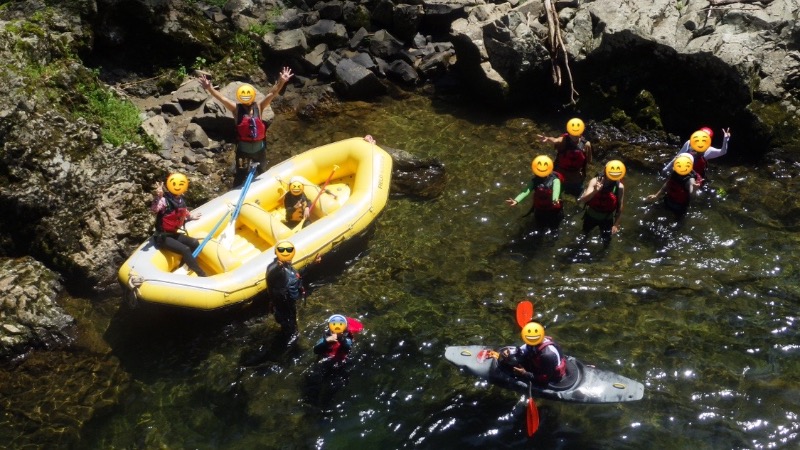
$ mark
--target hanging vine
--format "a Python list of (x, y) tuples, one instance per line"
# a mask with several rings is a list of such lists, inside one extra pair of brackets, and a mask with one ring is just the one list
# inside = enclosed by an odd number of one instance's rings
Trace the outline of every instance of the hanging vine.
[(558, 87), (562, 86), (563, 81), (562, 76), (562, 66), (569, 84), (570, 92), (570, 103), (574, 105), (577, 101), (578, 92), (575, 90), (569, 62), (569, 56), (565, 46), (559, 20), (558, 13), (552, 0), (544, 0), (544, 7), (547, 20), (549, 33), (548, 44), (548, 49), (552, 65), (552, 73), (553, 83)]

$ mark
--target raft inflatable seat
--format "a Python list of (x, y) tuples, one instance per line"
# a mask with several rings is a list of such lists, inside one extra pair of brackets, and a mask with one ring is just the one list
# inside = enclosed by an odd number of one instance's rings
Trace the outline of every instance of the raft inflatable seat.
[(208, 275), (227, 272), (239, 267), (242, 263), (230, 250), (220, 244), (218, 240), (214, 239), (210, 239), (198, 256), (198, 262)]
[(168, 250), (163, 250), (156, 253), (153, 259), (153, 265), (161, 270), (170, 272), (175, 270), (181, 265), (182, 261), (182, 257), (178, 254)]
[(258, 205), (251, 203), (246, 203), (242, 205), (239, 214), (239, 219), (240, 223), (254, 232), (257, 237), (261, 239), (264, 243), (253, 243), (258, 247), (262, 246), (266, 248), (271, 247), (281, 240), (289, 238), (293, 234), (293, 230), (291, 229), (278, 218)]

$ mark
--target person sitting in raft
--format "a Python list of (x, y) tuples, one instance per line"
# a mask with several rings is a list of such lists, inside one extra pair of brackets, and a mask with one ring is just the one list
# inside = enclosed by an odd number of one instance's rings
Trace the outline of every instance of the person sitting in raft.
[(531, 321), (522, 328), (521, 334), (523, 345), (516, 347), (506, 347), (500, 351), (500, 364), (510, 368), (512, 372), (517, 378), (543, 385), (560, 382), (566, 375), (566, 359), (559, 345), (551, 338), (545, 335), (544, 327), (537, 322)]
[(156, 183), (153, 201), (150, 208), (151, 212), (156, 215), (154, 240), (156, 248), (167, 250), (180, 254), (184, 263), (198, 276), (205, 278), (206, 274), (191, 253), (199, 246), (199, 241), (179, 231), (187, 220), (192, 220), (200, 217), (200, 213), (191, 214), (188, 209), (183, 194), (188, 190), (189, 180), (185, 175), (180, 173), (173, 173), (168, 176), (165, 184), (168, 190), (164, 192), (162, 183)]
[(583, 137), (585, 126), (583, 121), (578, 118), (572, 118), (567, 123), (566, 128), (567, 132), (558, 137), (549, 137), (541, 135), (537, 135), (542, 142), (551, 142), (556, 150), (555, 171), (563, 176), (563, 189), (565, 193), (578, 197), (581, 195), (588, 165), (592, 163), (592, 147), (590, 142)]
[(351, 350), (353, 342), (353, 335), (348, 328), (348, 323), (346, 317), (340, 314), (333, 314), (327, 321), (328, 329), (326, 329), (322, 338), (314, 345), (313, 350), (315, 354), (333, 362), (341, 362), (346, 359)]
[(693, 169), (696, 174), (697, 182), (697, 188), (702, 187), (707, 181), (707, 174), (708, 160), (723, 156), (727, 153), (729, 140), (731, 135), (729, 129), (722, 129), (723, 135), (723, 143), (720, 149), (711, 146), (711, 142), (714, 134), (712, 129), (708, 127), (704, 127), (693, 133), (673, 159), (665, 165), (661, 172), (665, 175), (669, 173), (676, 158), (683, 154), (689, 154), (694, 158)]
[(586, 208), (583, 218), (582, 232), (585, 239), (596, 226), (600, 229), (603, 245), (608, 246), (611, 240), (611, 236), (619, 231), (619, 224), (623, 210), (624, 196), (624, 187), (622, 180), (626, 173), (626, 166), (620, 160), (612, 160), (605, 165), (605, 174), (592, 179), (583, 194), (578, 200), (578, 204), (584, 204)]
[(300, 177), (291, 177), (289, 185), (289, 190), (284, 194), (285, 222), (289, 228), (293, 228), (298, 225), (302, 220), (306, 226), (309, 222), (308, 220), (310, 212), (310, 202), (304, 191), (304, 185)]
[(525, 189), (514, 198), (507, 199), (506, 203), (513, 207), (533, 192), (533, 205), (531, 211), (533, 212), (537, 230), (541, 230), (546, 228), (556, 232), (563, 218), (563, 210), (560, 198), (561, 188), (561, 180), (557, 173), (554, 173), (554, 166), (552, 161), (547, 155), (538, 155), (532, 162), (533, 177)]
[(673, 164), (673, 171), (657, 193), (649, 195), (646, 199), (649, 202), (654, 202), (664, 193), (664, 206), (675, 214), (676, 219), (682, 218), (687, 211), (692, 197), (696, 189), (696, 175), (693, 170), (693, 158), (689, 153), (680, 155), (676, 158)]

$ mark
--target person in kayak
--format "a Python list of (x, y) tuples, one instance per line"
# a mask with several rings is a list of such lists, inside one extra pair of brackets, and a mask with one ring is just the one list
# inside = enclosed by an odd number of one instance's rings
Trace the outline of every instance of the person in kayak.
[(551, 338), (545, 335), (544, 327), (537, 322), (531, 321), (522, 328), (521, 335), (523, 342), (521, 346), (501, 349), (499, 362), (509, 368), (516, 377), (539, 384), (558, 383), (566, 374), (566, 359), (559, 345)]
[[(266, 270), (266, 278), (268, 295), (270, 300), (270, 308), (274, 314), (276, 322), (281, 325), (281, 333), (290, 345), (297, 337), (297, 303), (307, 295), (303, 285), (301, 273), (296, 270), (292, 264), (295, 253), (295, 246), (290, 241), (280, 241), (275, 246), (276, 257), (268, 266)], [(322, 258), (318, 255), (314, 262), (319, 262)]]
[(284, 67), (280, 74), (277, 82), (266, 94), (260, 102), (256, 102), (257, 91), (251, 84), (243, 84), (236, 89), (236, 102), (227, 98), (214, 88), (209, 78), (204, 74), (200, 76), (199, 81), (202, 88), (218, 101), (234, 116), (235, 122), (236, 141), (234, 187), (243, 185), (252, 161), (258, 163), (257, 173), (261, 174), (267, 169), (266, 150), (266, 137), (267, 127), (262, 118), (264, 111), (277, 96), (293, 75), (292, 71), (288, 67)]
[(536, 231), (548, 229), (556, 233), (564, 215), (560, 198), (561, 188), (561, 178), (554, 170), (553, 162), (547, 155), (539, 155), (532, 161), (531, 168), (534, 175), (524, 190), (514, 198), (507, 199), (506, 203), (513, 207), (533, 193), (533, 205), (531, 210), (534, 215)]
[(592, 145), (583, 135), (585, 128), (584, 122), (578, 118), (572, 118), (567, 123), (566, 128), (567, 132), (558, 137), (550, 137), (542, 135), (537, 135), (542, 143), (547, 142), (552, 143), (556, 151), (555, 166), (555, 171), (563, 176), (563, 189), (565, 193), (578, 197), (581, 195), (587, 170), (592, 161)]
[[(201, 268), (192, 253), (200, 245), (198, 240), (180, 232), (186, 221), (200, 218), (200, 213), (190, 213), (183, 195), (188, 189), (189, 181), (185, 175), (180, 173), (173, 173), (168, 176), (165, 183), (156, 183), (153, 201), (150, 208), (151, 212), (156, 215), (154, 240), (156, 248), (168, 250), (181, 255), (183, 264), (186, 264), (198, 277), (205, 277), (206, 273)], [(167, 189), (165, 193), (163, 188), (165, 185)]]
[(622, 180), (626, 173), (626, 166), (620, 160), (613, 160), (606, 163), (604, 175), (599, 175), (591, 180), (583, 194), (577, 202), (586, 206), (583, 218), (582, 231), (583, 235), (582, 239), (586, 239), (588, 235), (595, 227), (599, 227), (603, 244), (606, 248), (610, 243), (612, 234), (616, 234), (619, 230), (619, 224), (623, 210), (624, 198), (624, 187)]
[(657, 201), (663, 194), (663, 198), (665, 207), (674, 213), (676, 219), (682, 218), (687, 211), (692, 197), (696, 189), (696, 175), (693, 169), (693, 158), (689, 153), (680, 155), (676, 158), (673, 164), (673, 170), (669, 177), (656, 194), (649, 195), (646, 200), (651, 203)]
[(351, 350), (353, 342), (353, 335), (348, 328), (348, 323), (346, 317), (340, 314), (333, 314), (327, 321), (328, 328), (325, 330), (324, 334), (317, 342), (313, 348), (314, 353), (327, 360), (334, 362), (341, 362), (346, 359)]
[(703, 127), (692, 134), (679, 151), (674, 158), (667, 163), (661, 171), (665, 175), (669, 174), (675, 160), (679, 156), (683, 154), (689, 154), (694, 158), (693, 169), (696, 175), (697, 182), (696, 183), (698, 188), (702, 187), (707, 181), (707, 174), (708, 160), (717, 158), (725, 155), (728, 150), (728, 144), (731, 136), (729, 128), (722, 129), (723, 135), (723, 142), (721, 148), (712, 147), (711, 144), (714, 134), (712, 129), (708, 127)]

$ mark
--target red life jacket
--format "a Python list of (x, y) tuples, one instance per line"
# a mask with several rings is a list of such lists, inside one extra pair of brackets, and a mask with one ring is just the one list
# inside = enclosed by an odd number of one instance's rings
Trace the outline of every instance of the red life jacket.
[(182, 196), (176, 197), (169, 192), (164, 192), (164, 197), (166, 201), (167, 205), (166, 209), (160, 213), (156, 220), (157, 230), (162, 232), (175, 233), (184, 225), (186, 219), (189, 215), (185, 200)]
[[(345, 348), (340, 351), (340, 347), (343, 345), (337, 340), (332, 343), (327, 343), (327, 348), (323, 356), (326, 358), (336, 362), (345, 361), (350, 351), (345, 351)], [(352, 341), (354, 338), (353, 334), (349, 331), (345, 331), (346, 335), (345, 339), (349, 339)]]
[(558, 169), (570, 171), (578, 171), (584, 169), (587, 159), (584, 149), (586, 141), (582, 136), (577, 143), (573, 142), (568, 133), (566, 133), (562, 135), (562, 146), (558, 151), (556, 156), (555, 167)]
[(545, 178), (539, 177), (533, 177), (533, 184), (534, 188), (533, 197), (533, 203), (534, 209), (542, 211), (542, 210), (555, 211), (562, 209), (562, 204), (559, 200), (555, 205), (552, 200), (553, 188), (553, 184), (556, 177), (563, 183), (563, 176), (557, 172), (553, 172)]
[(686, 182), (691, 178), (695, 178), (696, 174), (693, 172), (684, 176), (678, 175), (677, 173), (673, 172), (668, 179), (666, 189), (666, 198), (672, 202), (679, 205), (688, 205), (690, 201), (690, 195), (688, 190), (686, 187)]
[(693, 169), (696, 174), (696, 178), (698, 187), (702, 186), (704, 180), (706, 176), (706, 171), (708, 164), (707, 160), (701, 153), (697, 153), (694, 157)]
[(251, 105), (253, 114), (249, 114), (251, 110), (246, 106), (241, 104), (237, 104), (236, 115), (236, 124), (237, 140), (247, 142), (256, 142), (264, 140), (266, 136), (266, 132), (267, 128), (265, 122), (261, 120), (259, 108), (256, 104)]
[(605, 214), (609, 214), (617, 210), (618, 200), (616, 194), (619, 183), (615, 182), (613, 183), (602, 187), (600, 191), (595, 194), (589, 202), (588, 201), (586, 206), (597, 212)]

